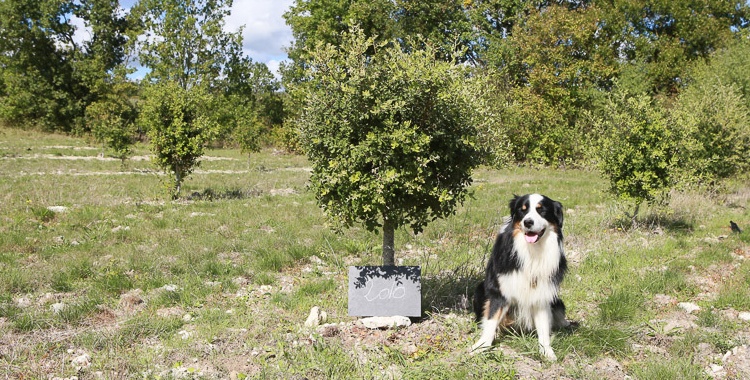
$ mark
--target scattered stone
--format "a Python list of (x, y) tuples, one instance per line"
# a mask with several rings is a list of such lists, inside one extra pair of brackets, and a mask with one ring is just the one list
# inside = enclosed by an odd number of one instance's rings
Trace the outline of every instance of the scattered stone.
[(371, 329), (383, 329), (403, 327), (407, 327), (411, 325), (411, 321), (408, 317), (402, 316), (394, 316), (390, 317), (375, 317), (363, 318), (359, 320), (366, 328)]
[(37, 302), (38, 305), (45, 305), (51, 303), (52, 303), (57, 300), (56, 296), (54, 294), (47, 292), (38, 299)]
[(192, 335), (193, 334), (189, 331), (185, 330), (180, 330), (177, 334), (179, 335), (182, 340), (186, 340), (190, 338)]
[(117, 226), (113, 228), (112, 228), (111, 232), (114, 233), (116, 233), (120, 231), (127, 231), (131, 228), (128, 226)]
[(674, 333), (681, 331), (679, 330), (684, 330), (691, 329), (697, 327), (695, 323), (685, 320), (668, 320), (663, 329), (663, 333), (668, 335)]
[(189, 313), (185, 313), (187, 314), (183, 315), (182, 319), (184, 322), (188, 322), (192, 321), (193, 317)]
[(327, 320), (327, 313), (320, 310), (319, 306), (314, 306), (311, 310), (309, 315), (304, 324), (306, 328), (307, 327), (314, 327), (318, 326), (323, 323)]
[(726, 353), (723, 358), (723, 366), (727, 373), (727, 377), (731, 378), (742, 379), (750, 378), (750, 347), (747, 345), (741, 345), (733, 348)]
[(744, 321), (750, 321), (750, 312), (741, 312), (738, 314), (738, 318)]
[(68, 208), (69, 207), (61, 206), (48, 206), (47, 209), (55, 213), (62, 213), (67, 212)]
[(31, 302), (30, 298), (26, 297), (20, 297), (16, 299), (15, 298), (16, 305), (20, 308), (26, 308), (30, 306), (31, 306)]
[(127, 313), (134, 312), (144, 304), (144, 299), (141, 297), (142, 293), (142, 289), (135, 289), (121, 295), (118, 306)]
[(67, 305), (61, 302), (59, 302), (51, 305), (51, 309), (54, 314), (58, 314), (64, 310), (66, 306)]
[(693, 303), (689, 302), (680, 302), (679, 304), (678, 302), (678, 307), (682, 309), (688, 313), (689, 314), (694, 313), (692, 312), (700, 310), (699, 306)]
[(706, 370), (706, 372), (710, 377), (715, 378), (723, 378), (726, 376), (726, 372), (723, 366), (715, 364), (710, 364)]
[(676, 299), (673, 297), (668, 295), (662, 294), (656, 294), (654, 297), (653, 301), (656, 305), (661, 306), (661, 307), (674, 305), (676, 303)]
[(172, 306), (174, 307), (162, 308), (156, 310), (156, 314), (160, 317), (165, 318), (177, 317), (178, 316), (183, 315), (184, 311), (181, 307), (177, 306)]
[(237, 278), (232, 279), (232, 283), (237, 286), (240, 287), (248, 285), (250, 282), (247, 278), (243, 277), (235, 277)]
[(72, 366), (76, 368), (77, 371), (81, 371), (90, 367), (91, 363), (91, 357), (86, 353), (82, 353), (81, 355), (74, 357), (71, 361)]
[(177, 285), (171, 284), (167, 284), (169, 285), (165, 285), (160, 289), (163, 289), (165, 291), (172, 292), (176, 292), (178, 289)]
[(64, 236), (56, 236), (52, 238), (54, 244), (60, 245), (64, 243)]
[(207, 216), (212, 216), (216, 215), (211, 213), (197, 212), (193, 212), (189, 215), (192, 219), (192, 217)]
[(268, 193), (272, 196), (286, 196), (295, 194), (296, 192), (294, 189), (290, 188), (285, 188), (283, 189), (271, 189)]

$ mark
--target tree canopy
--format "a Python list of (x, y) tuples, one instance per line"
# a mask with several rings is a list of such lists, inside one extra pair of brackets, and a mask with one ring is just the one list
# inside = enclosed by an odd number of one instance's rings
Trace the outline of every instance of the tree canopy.
[(299, 118), (302, 144), (313, 166), (310, 186), (321, 206), (332, 220), (347, 226), (360, 221), (369, 230), (383, 229), (384, 242), (383, 251), (384, 265), (393, 265), (393, 231), (406, 224), (417, 233), (430, 221), (453, 213), (456, 206), (463, 201), (471, 180), (471, 171), (479, 163), (473, 140), (476, 132), (469, 116), (469, 100), (461, 86), (466, 82), (465, 70), (459, 65), (435, 59), (436, 51), (430, 48), (405, 53), (396, 42), (377, 42), (355, 27), (351, 32), (344, 33), (340, 46), (321, 44), (310, 54), (306, 80), (294, 89), (303, 100), (303, 108)]

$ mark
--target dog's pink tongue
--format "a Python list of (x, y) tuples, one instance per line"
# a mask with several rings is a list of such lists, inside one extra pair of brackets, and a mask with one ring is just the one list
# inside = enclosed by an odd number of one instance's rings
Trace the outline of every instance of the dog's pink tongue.
[(539, 235), (536, 233), (526, 233), (525, 236), (526, 241), (529, 243), (535, 243), (538, 239)]

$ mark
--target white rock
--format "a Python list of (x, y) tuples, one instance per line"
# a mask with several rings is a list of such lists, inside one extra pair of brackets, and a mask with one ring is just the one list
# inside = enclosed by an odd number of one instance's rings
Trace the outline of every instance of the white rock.
[(714, 378), (724, 378), (726, 375), (726, 371), (725, 371), (723, 366), (715, 364), (710, 364), (706, 371), (708, 375)]
[(304, 324), (307, 327), (315, 327), (327, 321), (327, 313), (320, 310), (319, 306), (314, 306), (311, 310), (309, 315)]
[(745, 321), (750, 321), (750, 312), (741, 312), (738, 314), (738, 318)]
[(68, 209), (67, 207), (63, 206), (49, 206), (46, 208), (50, 211), (57, 213), (63, 213), (67, 211)]
[(186, 330), (180, 330), (177, 334), (179, 335), (182, 340), (186, 340), (190, 338), (192, 335), (192, 333)]
[(75, 367), (77, 371), (88, 368), (91, 364), (91, 357), (86, 353), (80, 354), (82, 355), (77, 356), (71, 360), (71, 364)]
[(169, 285), (164, 285), (162, 288), (163, 290), (171, 292), (175, 292), (179, 289), (178, 288), (176, 285), (172, 284), (167, 284)]
[(693, 303), (689, 302), (681, 302), (677, 304), (679, 305), (678, 306), (689, 314), (694, 312), (700, 310), (699, 306)]
[(367, 328), (372, 329), (393, 328), (402, 327), (406, 327), (411, 325), (411, 321), (408, 317), (402, 316), (393, 316), (391, 317), (372, 317), (360, 319), (360, 322)]
[(131, 228), (128, 226), (117, 226), (111, 229), (112, 234), (113, 233), (116, 233), (120, 231), (127, 231)]
[(31, 300), (27, 297), (20, 297), (15, 299), (16, 305), (20, 308), (25, 308), (31, 306)]
[(52, 310), (54, 314), (58, 314), (61, 312), (62, 312), (66, 305), (64, 303), (60, 302), (59, 303), (55, 303), (51, 305), (51, 310)]

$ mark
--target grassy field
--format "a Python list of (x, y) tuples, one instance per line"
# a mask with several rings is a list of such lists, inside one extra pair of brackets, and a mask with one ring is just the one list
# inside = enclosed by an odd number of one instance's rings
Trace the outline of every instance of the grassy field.
[[(395, 238), (398, 264), (422, 266), (423, 317), (410, 326), (396, 330), (368, 330), (347, 314), (347, 267), (380, 264), (380, 237), (357, 227), (334, 234), (306, 188), (310, 165), (303, 157), (266, 150), (248, 157), (235, 150), (212, 150), (187, 182), (180, 200), (168, 202), (161, 176), (148, 160), (148, 147), (138, 145), (136, 155), (123, 166), (91, 143), (69, 137), (0, 129), (0, 378), (159, 379), (269, 378), (302, 379), (473, 379), (490, 378), (653, 379), (750, 378), (750, 278), (750, 181), (737, 179), (721, 194), (673, 193), (670, 207), (644, 210), (640, 228), (630, 229), (622, 208), (602, 191), (606, 185), (596, 172), (538, 169), (476, 170), (471, 196), (452, 218), (431, 223), (420, 236), (399, 230)], [(565, 205), (565, 247), (571, 268), (561, 290), (571, 318), (580, 322), (578, 330), (556, 333), (552, 344), (560, 361), (546, 364), (538, 355), (534, 335), (502, 334), (489, 354), (467, 355), (479, 333), (466, 306), (512, 194), (542, 192)], [(328, 314), (327, 325), (307, 329), (303, 324), (312, 306), (318, 306)], [(746, 229), (741, 235), (730, 232), (730, 219)]]

